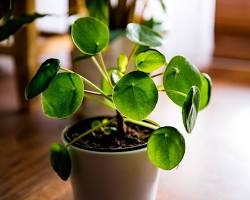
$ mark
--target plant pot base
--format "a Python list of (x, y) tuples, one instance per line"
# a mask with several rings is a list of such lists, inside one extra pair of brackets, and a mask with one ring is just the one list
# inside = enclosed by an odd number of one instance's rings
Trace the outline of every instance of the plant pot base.
[[(74, 146), (69, 146), (69, 151), (72, 163), (71, 180), (75, 200), (155, 200), (156, 196), (158, 181), (158, 168), (152, 165), (148, 159), (145, 145), (140, 149), (118, 152), (100, 152), (87, 150)], [(62, 139), (65, 144), (67, 143), (63, 133), (62, 135)]]

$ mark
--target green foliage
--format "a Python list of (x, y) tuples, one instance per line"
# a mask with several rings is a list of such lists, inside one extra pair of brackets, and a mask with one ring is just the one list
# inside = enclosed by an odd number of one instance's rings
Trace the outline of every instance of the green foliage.
[(100, 52), (107, 47), (107, 46), (109, 42), (109, 32), (108, 28), (104, 23), (99, 20), (95, 18), (89, 17), (83, 17), (85, 18), (80, 18), (78, 19), (73, 23), (71, 33), (72, 39), (77, 48), (83, 53), (89, 55), (94, 55)]
[(32, 22), (38, 18), (40, 18), (45, 16), (47, 15), (36, 13), (32, 14), (26, 14), (19, 17), (15, 19), (9, 19), (4, 25), (0, 26), (0, 41), (2, 41), (6, 39), (10, 36), (14, 34), (16, 32), (24, 25)]
[(170, 170), (176, 167), (181, 161), (184, 155), (185, 151), (185, 142), (183, 137), (178, 130), (173, 127), (165, 126), (167, 127), (162, 127), (154, 131), (151, 136), (148, 142), (147, 147), (147, 151), (149, 159), (154, 165), (162, 169), (169, 170)]
[[(85, 90), (89, 97), (116, 110), (117, 114), (117, 121), (113, 119), (96, 120), (91, 123), (91, 128), (83, 133), (72, 141), (69, 145), (86, 135), (91, 133), (98, 138), (102, 138), (103, 135), (116, 134), (118, 130), (120, 134), (126, 134), (124, 122), (128, 122), (133, 123), (150, 128), (155, 128), (160, 127), (157, 123), (146, 118), (154, 109), (158, 100), (158, 91), (164, 91), (175, 104), (182, 107), (182, 115), (183, 123), (188, 134), (193, 130), (199, 110), (205, 108), (209, 103), (211, 92), (211, 80), (207, 74), (200, 74), (199, 70), (185, 58), (182, 56), (176, 56), (172, 58), (168, 64), (163, 54), (153, 48), (161, 45), (162, 41), (161, 36), (150, 28), (142, 25), (132, 23), (127, 26), (127, 37), (136, 44), (128, 59), (126, 54), (120, 54), (114, 67), (107, 69), (100, 53), (108, 46), (109, 40), (109, 31), (106, 25), (98, 19), (91, 17), (80, 18), (73, 24), (71, 33), (73, 41), (84, 55), (78, 59), (85, 59), (93, 56), (99, 53), (99, 64), (97, 59), (92, 59), (102, 76), (101, 89), (89, 80), (65, 68), (60, 68), (59, 61), (55, 59), (50, 59), (43, 63), (34, 77), (28, 85), (25, 94), (26, 98), (29, 99), (41, 93), (42, 93), (42, 104), (44, 113), (49, 117), (64, 118), (71, 116), (77, 110), (81, 104), (84, 96), (84, 88), (83, 81), (95, 91)], [(170, 170), (176, 167), (181, 161), (185, 152), (185, 142), (183, 137), (179, 131), (173, 127), (166, 126), (159, 128), (153, 132), (147, 144), (149, 160), (156, 166), (162, 169)], [(67, 179), (70, 173), (71, 163), (66, 147), (58, 144), (53, 144), (51, 150), (51, 163), (53, 168), (63, 180)], [(149, 74), (165, 65), (167, 66), (163, 76), (163, 87), (161, 82), (157, 88)], [(138, 70), (127, 73), (128, 69), (128, 65), (135, 57), (134, 67)], [(98, 9), (97, 1), (88, 1), (88, 6), (95, 6), (93, 10)], [(103, 98), (95, 98), (96, 94)], [(159, 76), (160, 73), (151, 77)]]
[(116, 85), (119, 80), (123, 77), (123, 73), (122, 73), (118, 70), (116, 69), (112, 71), (111, 76), (111, 81), (113, 85)]
[(185, 58), (181, 56), (175, 56), (175, 57), (171, 59), (167, 66), (166, 70), (163, 77), (163, 81), (164, 87), (169, 98), (176, 104), (182, 107), (182, 106), (189, 91), (192, 86), (197, 86), (200, 90), (201, 86), (200, 73), (198, 69), (193, 65)]
[(195, 125), (195, 124), (199, 109), (200, 97), (200, 92), (198, 87), (194, 86), (192, 86), (183, 104), (182, 109), (182, 113), (183, 123), (187, 132), (190, 133), (191, 133)]
[(136, 59), (135, 61), (137, 69), (144, 72), (149, 73), (154, 71), (161, 67), (165, 64), (166, 60), (165, 61), (165, 56), (158, 51), (156, 50), (151, 49), (144, 52), (142, 52), (137, 55), (136, 54)]
[(144, 25), (150, 28), (154, 31), (158, 33), (164, 33), (164, 31), (166, 31), (165, 27), (163, 26), (163, 22), (155, 20), (156, 19), (152, 18), (151, 19), (144, 21), (143, 24)]
[(53, 144), (52, 144), (50, 152), (50, 161), (51, 165), (54, 170), (62, 180), (66, 181), (69, 178), (71, 170), (71, 161), (70, 156), (67, 149), (64, 145), (56, 143), (55, 143)]
[(150, 49), (150, 47), (146, 46), (139, 45), (135, 53), (135, 56), (139, 54), (140, 53), (144, 52)]
[(95, 120), (91, 122), (91, 127), (92, 129), (100, 126), (101, 124), (102, 126), (102, 122), (99, 120)]
[(83, 99), (84, 93), (84, 88), (82, 79), (77, 74), (73, 73), (59, 73), (50, 83), (48, 87), (42, 94), (42, 104), (44, 113), (49, 117), (62, 118), (66, 118), (73, 114), (79, 107), (81, 104)]
[(124, 54), (120, 54), (117, 59), (117, 66), (120, 72), (125, 73), (127, 71), (128, 63), (128, 57)]
[(92, 17), (94, 17), (105, 23), (107, 26), (109, 22), (109, 15), (108, 0), (87, 0), (85, 1), (89, 12), (89, 15)]
[(208, 74), (203, 73), (202, 75), (201, 73), (201, 96), (199, 109), (201, 110), (203, 109), (209, 104), (210, 100), (212, 87), (212, 83), (211, 79)]
[(60, 67), (60, 61), (57, 59), (52, 58), (47, 60), (43, 63), (42, 64), (37, 72), (33, 78), (30, 82), (26, 87), (25, 92), (25, 97), (27, 100), (32, 98), (38, 95), (45, 90), (48, 86), (50, 82), (56, 75)]
[[(101, 81), (101, 88), (104, 92), (106, 95), (112, 95), (113, 89), (109, 83), (106, 79), (102, 78)], [(112, 72), (117, 70), (117, 68), (112, 67), (107, 70), (108, 72), (109, 77), (111, 77)]]
[(133, 42), (139, 45), (146, 46), (154, 47), (158, 47), (162, 45), (162, 38), (160, 34), (155, 32), (151, 29), (146, 26), (133, 23), (131, 23), (127, 25), (126, 32), (126, 36)]
[(146, 73), (138, 71), (134, 71), (129, 73), (121, 78), (120, 80), (116, 85), (113, 91), (113, 100), (117, 110), (125, 116), (135, 120), (141, 120), (146, 118), (153, 110), (157, 102), (158, 98), (158, 92), (156, 87), (153, 81)]

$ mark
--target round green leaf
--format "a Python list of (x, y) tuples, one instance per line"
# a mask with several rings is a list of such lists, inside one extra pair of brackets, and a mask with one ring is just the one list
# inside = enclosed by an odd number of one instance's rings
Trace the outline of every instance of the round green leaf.
[(117, 60), (117, 64), (119, 71), (122, 71), (120, 72), (125, 73), (127, 69), (128, 63), (128, 57), (124, 54), (120, 54)]
[(56, 143), (55, 143), (53, 144), (52, 144), (50, 152), (50, 161), (51, 165), (54, 170), (62, 180), (66, 181), (70, 175), (71, 169), (71, 161), (70, 156), (67, 149), (64, 145)]
[(195, 125), (199, 109), (200, 95), (200, 91), (198, 87), (194, 86), (192, 86), (183, 104), (182, 109), (182, 115), (183, 123), (187, 132), (190, 133), (191, 133)]
[(115, 105), (119, 112), (125, 116), (135, 120), (141, 120), (147, 117), (153, 110), (157, 102), (158, 98), (158, 92), (156, 87), (153, 81), (146, 73), (138, 71), (134, 71), (129, 73), (121, 78), (120, 80), (116, 85), (113, 91), (113, 100)]
[(126, 31), (126, 35), (128, 39), (137, 44), (145, 46), (156, 47), (161, 46), (163, 41), (161, 35), (155, 32), (151, 29), (146, 26), (137, 24), (135, 23), (129, 23), (127, 26)]
[(73, 23), (71, 33), (72, 39), (77, 48), (85, 54), (92, 55), (94, 55), (102, 51), (108, 45), (109, 41), (109, 32), (108, 28), (104, 23), (99, 20), (95, 18), (89, 17), (83, 17), (85, 18), (80, 18), (78, 19)]
[(38, 95), (45, 90), (48, 86), (50, 82), (56, 75), (60, 67), (60, 61), (57, 59), (51, 58), (42, 63), (42, 64), (37, 72), (33, 78), (26, 87), (25, 90), (25, 97), (27, 100), (32, 98)]
[(165, 72), (163, 78), (163, 83), (167, 94), (172, 101), (176, 104), (182, 107), (182, 106), (189, 91), (192, 86), (197, 86), (200, 90), (201, 86), (200, 73), (198, 69), (193, 65), (185, 58), (181, 56), (174, 56), (168, 64)]
[(166, 170), (170, 170), (176, 167), (181, 161), (184, 155), (185, 151), (185, 141), (183, 137), (179, 131), (175, 128), (174, 127), (166, 126), (167, 127), (162, 127), (154, 131), (149, 139), (148, 143), (147, 144), (147, 151), (149, 159), (153, 164), (159, 168)]
[(135, 55), (139, 55), (138, 54), (146, 51), (150, 49), (150, 47), (149, 46), (145, 46), (139, 45), (136, 50)]
[(78, 109), (82, 102), (84, 94), (84, 88), (82, 79), (77, 74), (73, 73), (59, 73), (51, 82), (47, 89), (42, 93), (42, 102), (43, 110), (46, 115), (50, 117), (63, 118), (69, 117), (72, 114)]
[(210, 100), (212, 87), (212, 83), (211, 79), (208, 74), (203, 73), (202, 75), (201, 73), (201, 96), (199, 110), (202, 110), (203, 109), (209, 104)]
[(161, 67), (165, 64), (166, 60), (165, 61), (165, 56), (158, 51), (156, 50), (151, 49), (136, 55), (136, 65), (137, 69), (144, 72), (149, 73)]

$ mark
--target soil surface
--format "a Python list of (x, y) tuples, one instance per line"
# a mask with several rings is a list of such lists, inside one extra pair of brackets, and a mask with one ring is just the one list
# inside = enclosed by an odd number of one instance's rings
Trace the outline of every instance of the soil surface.
[[(103, 128), (97, 130), (85, 136), (73, 144), (75, 146), (84, 149), (96, 151), (107, 152), (116, 152), (132, 150), (139, 149), (145, 147), (149, 137), (153, 130), (142, 126), (131, 123), (126, 123), (124, 127), (125, 134), (120, 134), (117, 130), (117, 123), (118, 122), (114, 121), (108, 125)], [(78, 136), (91, 128), (91, 124), (96, 120), (101, 121), (106, 118), (102, 117), (92, 118), (81, 121), (78, 122), (69, 128), (65, 133), (65, 139), (69, 142)]]

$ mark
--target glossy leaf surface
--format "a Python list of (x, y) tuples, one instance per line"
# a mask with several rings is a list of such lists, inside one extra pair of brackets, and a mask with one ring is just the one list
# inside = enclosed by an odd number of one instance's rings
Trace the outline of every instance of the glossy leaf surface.
[(199, 88), (195, 86), (192, 86), (183, 104), (182, 109), (182, 115), (183, 123), (187, 132), (190, 133), (191, 133), (195, 125), (196, 120), (198, 115), (199, 110), (200, 94)]
[(78, 109), (82, 102), (84, 94), (84, 88), (82, 79), (77, 74), (73, 73), (59, 73), (51, 82), (47, 89), (42, 93), (42, 101), (43, 111), (48, 117), (63, 118), (69, 117), (71, 115)]
[(182, 106), (189, 91), (192, 86), (197, 86), (200, 90), (201, 86), (200, 73), (198, 69), (185, 58), (181, 56), (174, 56), (170, 61), (167, 66), (165, 73), (164, 71), (163, 81), (164, 87), (169, 98), (176, 104), (182, 107)]
[(54, 170), (62, 180), (66, 181), (69, 178), (71, 170), (71, 161), (70, 156), (67, 149), (64, 145), (56, 143), (55, 143), (53, 144), (52, 144), (50, 152), (50, 161), (51, 165)]
[(154, 165), (162, 169), (166, 170), (170, 170), (176, 167), (181, 161), (184, 155), (185, 151), (185, 141), (183, 137), (179, 131), (173, 127), (167, 126), (166, 127), (162, 127), (154, 131), (149, 139), (147, 146), (147, 151), (149, 159)]
[(146, 46), (139, 45), (137, 49), (136, 50), (135, 55), (139, 55), (138, 54), (146, 51), (150, 49), (150, 47)]
[(108, 28), (104, 23), (97, 19), (92, 17), (83, 17), (85, 18), (80, 18), (78, 19), (73, 23), (71, 33), (72, 39), (77, 48), (85, 54), (92, 55), (94, 55), (102, 51), (108, 45), (109, 41), (109, 32)]
[(166, 60), (165, 61), (165, 56), (158, 51), (156, 50), (151, 49), (144, 52), (139, 53), (141, 54), (136, 55), (136, 65), (137, 69), (144, 72), (149, 73), (156, 70), (157, 69), (161, 67), (165, 64)]
[(209, 104), (211, 96), (212, 84), (211, 78), (210, 78), (208, 74), (203, 73), (202, 75), (201, 73), (201, 96), (199, 109), (201, 110), (205, 108)]
[(58, 59), (51, 58), (42, 63), (42, 64), (37, 72), (33, 78), (26, 87), (25, 92), (25, 97), (27, 100), (32, 98), (38, 95), (42, 92), (47, 88), (51, 81), (56, 75), (58, 71), (60, 68), (60, 64)]
[(136, 120), (141, 120), (147, 117), (153, 110), (157, 102), (158, 98), (158, 92), (156, 87), (153, 81), (146, 73), (138, 71), (134, 71), (122, 77), (115, 87), (113, 91), (113, 100), (116, 107), (120, 113), (129, 118)]
[(126, 36), (133, 42), (140, 45), (153, 47), (157, 47), (162, 45), (162, 39), (161, 35), (155, 32), (151, 29), (146, 26), (137, 24), (135, 23), (131, 23), (127, 25), (126, 32)]

